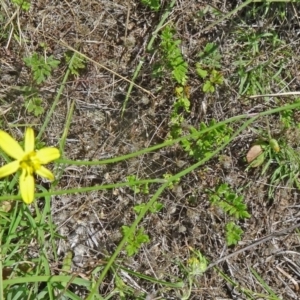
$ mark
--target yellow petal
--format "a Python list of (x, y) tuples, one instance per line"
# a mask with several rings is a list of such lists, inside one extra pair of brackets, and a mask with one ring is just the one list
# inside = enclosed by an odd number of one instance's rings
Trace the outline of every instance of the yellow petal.
[(1, 130), (0, 131), (0, 147), (6, 154), (15, 159), (20, 159), (23, 157), (24, 153), (23, 149), (21, 147), (18, 142), (14, 139), (7, 133)]
[(26, 204), (30, 204), (33, 202), (34, 198), (34, 178), (32, 175), (28, 175), (26, 171), (24, 170), (21, 175), (20, 178), (19, 182), (20, 188), (20, 192), (23, 200)]
[(50, 147), (46, 147), (41, 149), (36, 152), (36, 155), (41, 164), (46, 164), (60, 157), (60, 153), (58, 149), (56, 148)]
[(49, 179), (51, 181), (55, 180), (54, 179), (54, 176), (52, 172), (46, 168), (42, 166), (41, 167), (36, 170), (35, 169), (36, 174), (37, 174), (42, 177)]
[(14, 161), (9, 163), (0, 168), (0, 178), (1, 178), (5, 177), (14, 173), (19, 169), (20, 165), (19, 161), (17, 160)]
[(34, 151), (35, 143), (35, 141), (34, 132), (32, 128), (28, 127), (26, 130), (25, 135), (25, 152), (28, 153)]

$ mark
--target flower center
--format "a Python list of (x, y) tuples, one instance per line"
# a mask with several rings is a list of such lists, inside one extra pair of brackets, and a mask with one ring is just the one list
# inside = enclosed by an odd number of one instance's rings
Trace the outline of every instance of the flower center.
[(27, 175), (31, 175), (38, 169), (39, 169), (41, 164), (40, 163), (39, 159), (38, 159), (35, 151), (32, 151), (32, 152), (25, 154), (21, 161), (20, 160), (20, 165), (21, 169), (26, 171)]

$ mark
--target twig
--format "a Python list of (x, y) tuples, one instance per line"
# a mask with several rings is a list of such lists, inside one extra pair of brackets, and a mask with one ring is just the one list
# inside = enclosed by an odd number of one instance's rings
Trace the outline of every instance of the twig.
[(245, 247), (225, 256), (210, 264), (207, 268), (208, 269), (209, 269), (224, 261), (237, 255), (254, 247), (258, 246), (258, 245), (267, 241), (277, 236), (280, 236), (285, 234), (299, 227), (300, 227), (300, 223), (295, 225), (294, 225), (289, 228), (284, 229), (276, 232), (274, 232), (264, 237)]
[(296, 292), (297, 291), (299, 290), (299, 286), (297, 282), (296, 283), (295, 279), (293, 279), (291, 275), (290, 275), (278, 266), (275, 267), (285, 276), (294, 284)]

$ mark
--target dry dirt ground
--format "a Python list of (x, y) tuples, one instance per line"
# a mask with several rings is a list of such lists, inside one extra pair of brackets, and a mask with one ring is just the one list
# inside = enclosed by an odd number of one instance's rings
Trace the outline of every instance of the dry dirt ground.
[[(22, 59), (34, 52), (50, 55), (63, 61), (63, 55), (67, 50), (62, 41), (114, 72), (109, 71), (90, 61), (78, 76), (69, 77), (58, 106), (43, 137), (45, 142), (54, 145), (59, 142), (71, 102), (75, 100), (75, 110), (68, 135), (64, 154), (66, 158), (77, 160), (95, 160), (127, 154), (164, 141), (169, 131), (169, 122), (174, 96), (174, 83), (170, 78), (152, 78), (152, 67), (160, 52), (148, 53), (145, 48), (164, 11), (153, 13), (137, 0), (53, 1), (31, 1), (30, 12), (19, 11), (13, 16), (14, 9), (8, 1), (1, 1), (2, 28), (6, 23), (8, 32), (12, 30), (22, 37), (22, 42), (2, 37), (0, 79), (2, 126), (7, 129), (9, 124), (36, 124), (37, 131), (44, 117), (35, 117), (25, 110), (23, 94), (16, 87), (32, 85), (32, 76)], [(245, 155), (255, 136), (254, 130), (246, 129), (222, 153), (227, 160), (212, 159), (206, 165), (182, 178), (175, 188), (166, 190), (159, 200), (165, 206), (160, 212), (147, 215), (141, 223), (151, 240), (142, 246), (138, 254), (129, 259), (122, 253), (117, 262), (137, 272), (166, 281), (185, 277), (182, 266), (191, 255), (190, 247), (198, 250), (213, 264), (224, 256), (236, 254), (217, 263), (218, 268), (238, 285), (229, 284), (213, 266), (193, 282), (190, 299), (248, 299), (239, 287), (258, 293), (268, 293), (250, 271), (252, 267), (281, 299), (299, 299), (300, 264), (299, 259), (300, 242), (298, 232), (288, 230), (299, 222), (299, 190), (282, 186), (275, 189), (272, 199), (267, 198), (269, 173), (262, 177), (259, 170), (246, 171)], [(192, 66), (197, 60), (196, 54), (209, 42), (217, 43), (222, 59), (222, 66), (225, 82), (213, 95), (205, 95), (201, 89), (201, 80), (193, 73), (189, 74), (191, 113), (186, 119), (187, 125), (197, 126), (214, 118), (218, 121), (244, 113), (254, 113), (278, 106), (271, 98), (267, 104), (264, 98), (251, 99), (238, 93), (238, 79), (234, 63), (243, 42), (236, 40), (237, 29), (267, 31), (273, 26), (281, 37), (293, 50), (293, 56), (287, 59), (284, 72), (288, 72), (289, 90), (296, 91), (299, 86), (299, 20), (300, 4), (286, 4), (286, 18), (282, 21), (276, 20), (274, 9), (247, 20), (247, 7), (207, 31), (203, 29), (239, 5), (241, 1), (211, 1), (181, 0), (176, 3), (168, 19), (168, 23), (175, 25), (177, 38), (182, 40), (181, 48), (187, 62)], [(63, 237), (59, 242), (59, 255), (62, 259), (69, 249), (73, 252), (73, 270), (87, 275), (108, 255), (113, 252), (121, 238), (120, 227), (130, 225), (136, 217), (132, 206), (149, 201), (149, 195), (136, 194), (129, 188), (118, 189), (52, 197), (53, 219)], [(57, 189), (123, 182), (129, 174), (141, 178), (161, 178), (165, 173), (175, 174), (194, 162), (185, 152), (174, 146), (119, 163), (98, 167), (66, 166)], [(227, 247), (224, 238), (225, 214), (211, 206), (206, 190), (225, 182), (243, 196), (252, 217), (239, 223), (244, 231), (242, 240), (237, 246)], [(122, 278), (137, 294), (129, 299), (138, 299), (139, 294), (149, 295), (147, 299), (181, 299), (183, 290), (169, 289), (153, 283), (121, 273)], [(66, 70), (66, 64), (61, 63), (40, 91), (46, 111), (50, 108)], [(121, 112), (129, 84), (118, 75), (131, 80), (135, 69), (141, 59), (145, 61), (135, 82), (144, 89), (133, 88), (123, 118)], [(101, 288), (102, 296), (108, 294), (114, 287), (113, 277), (107, 277)], [(200, 18), (199, 14), (209, 4), (223, 13), (218, 16), (208, 13)], [(266, 49), (264, 55), (253, 59), (253, 65), (273, 54)], [(278, 117), (274, 116), (269, 119), (271, 129), (277, 130)], [(275, 93), (281, 91), (275, 81), (268, 91)], [(20, 139), (23, 131), (13, 128), (9, 131)], [(266, 130), (266, 120), (261, 120), (254, 126)], [(278, 105), (288, 103), (292, 99), (282, 98)], [(159, 186), (150, 185), (150, 196)], [(166, 7), (168, 2), (163, 0), (162, 7)], [(267, 238), (256, 245), (255, 241)], [(235, 253), (249, 245), (248, 249)], [(235, 123), (235, 129), (242, 125)], [(207, 108), (203, 112), (203, 102)], [(154, 42), (159, 45), (159, 38)]]

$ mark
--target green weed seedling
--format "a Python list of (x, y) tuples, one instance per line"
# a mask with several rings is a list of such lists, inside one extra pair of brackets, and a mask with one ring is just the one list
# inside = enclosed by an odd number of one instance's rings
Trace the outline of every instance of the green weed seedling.
[(25, 0), (12, 0), (12, 3), (16, 4), (19, 7), (24, 11), (27, 11), (25, 12), (29, 11), (30, 7), (30, 2), (29, 2)]
[[(210, 156), (214, 149), (218, 147), (225, 142), (229, 141), (233, 131), (231, 127), (227, 125), (222, 125), (201, 135), (201, 138), (196, 138), (192, 140), (188, 139), (183, 139), (181, 142), (183, 149), (192, 157), (198, 160), (205, 158)], [(211, 120), (207, 126), (204, 122), (200, 123), (199, 129), (197, 129), (192, 126), (189, 127), (191, 134), (196, 134), (200, 131), (208, 128), (213, 126), (218, 123), (214, 120)]]
[[(247, 208), (243, 201), (243, 196), (238, 195), (226, 184), (222, 184), (214, 190), (207, 190), (211, 204), (221, 209), (233, 219), (232, 220), (249, 218), (251, 215), (248, 213)], [(232, 221), (228, 222), (225, 227), (226, 242), (228, 246), (235, 245), (240, 241), (243, 233), (242, 229)]]
[(182, 135), (182, 131), (181, 126), (185, 119), (184, 114), (190, 112), (190, 104), (189, 95), (187, 83), (188, 78), (187, 74), (188, 70), (188, 64), (184, 59), (179, 46), (181, 44), (181, 40), (174, 38), (175, 33), (174, 29), (170, 26), (166, 26), (161, 35), (161, 42), (160, 47), (162, 55), (161, 63), (155, 65), (154, 76), (161, 76), (164, 70), (170, 70), (172, 75), (173, 80), (176, 82), (177, 86), (175, 89), (175, 99), (170, 119), (170, 139), (174, 139), (179, 137)]
[(136, 195), (137, 194), (141, 193), (145, 194), (149, 194), (149, 185), (148, 183), (142, 184), (132, 184), (138, 181), (138, 178), (134, 175), (130, 175), (126, 177), (128, 182), (130, 183), (130, 187)]
[(181, 126), (185, 119), (184, 117), (184, 113), (189, 113), (190, 111), (190, 102), (188, 92), (185, 90), (189, 87), (187, 86), (185, 87), (179, 86), (175, 88), (175, 92), (176, 100), (175, 100), (171, 114), (170, 127), (170, 135), (172, 139), (175, 139), (182, 136), (183, 131), (182, 130), (182, 126)]
[(226, 213), (230, 216), (234, 217), (236, 219), (242, 219), (251, 217), (247, 210), (247, 206), (243, 203), (243, 196), (239, 196), (233, 191), (231, 189), (227, 184), (221, 184), (220, 186), (215, 189), (215, 191), (209, 191), (210, 200), (211, 204), (216, 206), (220, 208)]
[(44, 113), (44, 109), (42, 105), (43, 101), (42, 98), (37, 97), (33, 97), (25, 100), (25, 105), (29, 113), (33, 113), (36, 117)]
[(218, 50), (217, 45), (214, 43), (207, 43), (203, 51), (197, 54), (201, 62), (201, 64), (204, 68), (215, 69), (219, 69), (221, 68), (221, 64), (220, 62), (222, 57)]
[[(155, 201), (151, 207), (149, 209), (150, 212), (153, 213), (159, 212), (164, 206), (162, 203)], [(134, 210), (137, 214), (141, 213), (142, 210), (145, 209), (146, 205), (146, 203), (142, 203), (138, 205), (135, 205), (133, 209), (134, 209)]]
[(161, 46), (163, 56), (162, 65), (171, 70), (172, 75), (176, 82), (184, 87), (186, 85), (187, 79), (188, 64), (184, 59), (179, 46), (181, 44), (181, 40), (175, 39), (174, 35), (174, 31), (171, 26), (166, 26), (161, 35), (161, 41), (160, 48)]
[[(85, 68), (86, 66), (86, 60), (82, 57), (77, 54), (72, 53), (74, 52), (69, 51), (64, 54), (64, 55), (66, 62), (69, 66), (71, 74), (77, 76), (79, 75), (79, 71)], [(70, 62), (73, 56), (73, 60), (72, 63), (70, 63)]]
[(133, 296), (135, 292), (136, 291), (127, 284), (124, 281), (121, 277), (117, 272), (114, 272), (114, 276), (115, 288), (113, 293), (118, 295), (120, 300), (125, 300), (129, 298), (127, 297)]
[[(174, 185), (178, 184), (180, 181), (179, 177), (178, 179), (174, 180), (175, 181), (170, 181), (168, 187), (168, 188), (173, 189), (174, 187)], [(167, 180), (169, 180), (172, 176), (173, 178), (173, 175), (169, 173), (167, 173), (163, 175), (163, 178)]]
[(23, 94), (25, 101), (24, 105), (27, 111), (27, 112), (32, 113), (37, 117), (44, 113), (43, 100), (39, 95), (39, 90), (35, 87), (24, 86), (20, 87), (16, 87), (15, 89), (19, 91)]
[[(209, 77), (205, 82), (202, 89), (204, 93), (211, 93), (215, 92), (215, 87), (219, 85), (222, 85), (224, 79), (222, 73), (218, 71), (214, 70), (212, 70), (209, 76)], [(204, 79), (206, 76), (203, 78)]]
[(24, 61), (27, 67), (30, 67), (33, 73), (33, 77), (37, 84), (39, 84), (43, 82), (48, 78), (51, 73), (51, 71), (55, 69), (59, 64), (60, 62), (59, 60), (55, 60), (52, 55), (46, 58), (37, 54), (38, 53), (34, 53), (32, 56), (24, 58)]
[(207, 269), (208, 263), (208, 261), (204, 255), (198, 250), (196, 250), (191, 247), (189, 247), (192, 253), (190, 257), (187, 261), (185, 267), (180, 261), (179, 263), (180, 269), (181, 267), (186, 277), (188, 287), (184, 290), (181, 291), (180, 298), (186, 300), (190, 299), (191, 294), (192, 290), (193, 287), (199, 283), (197, 283), (199, 280), (199, 276), (203, 275)]
[[(265, 94), (269, 92), (267, 88), (273, 85), (275, 83), (282, 88), (286, 89), (286, 78), (283, 79), (282, 75), (287, 73), (284, 71), (287, 58), (291, 55), (289, 47), (285, 46), (285, 42), (281, 40), (276, 31), (263, 32), (263, 33), (252, 28), (247, 30), (243, 29), (238, 29), (235, 33), (235, 37), (241, 50), (241, 54), (237, 61), (232, 63), (238, 68), (234, 74), (238, 74), (239, 94), (245, 94), (249, 95), (258, 94)], [(264, 57), (266, 48), (272, 48), (272, 55), (267, 60), (262, 58)], [(275, 55), (277, 50), (281, 55)]]
[[(150, 239), (148, 235), (144, 233), (144, 228), (142, 227), (136, 231), (135, 235), (132, 235), (128, 236), (127, 243), (127, 244), (125, 248), (128, 255), (128, 256), (132, 256), (138, 253), (139, 250), (142, 244), (150, 241)], [(123, 236), (127, 236), (130, 232), (130, 227), (126, 226), (122, 226), (122, 230)]]
[(141, 0), (141, 2), (142, 4), (147, 6), (151, 9), (155, 11), (158, 11), (160, 8), (160, 0)]
[(200, 62), (196, 63), (196, 71), (199, 76), (205, 81), (203, 85), (202, 89), (204, 93), (211, 93), (215, 92), (216, 86), (223, 84), (224, 79), (222, 73), (217, 69), (221, 69), (220, 59), (221, 61), (221, 56), (217, 48), (216, 44), (212, 43), (208, 43), (205, 47), (203, 51), (198, 54), (199, 59), (200, 57)]
[(206, 270), (208, 265), (208, 261), (206, 258), (201, 252), (190, 247), (190, 249), (193, 253), (193, 255), (188, 259), (187, 264), (189, 274), (193, 276), (198, 276), (204, 274), (204, 273)]
[(228, 246), (235, 245), (241, 240), (241, 237), (243, 233), (243, 231), (240, 226), (239, 226), (233, 222), (230, 222), (226, 224), (225, 229), (226, 242)]

